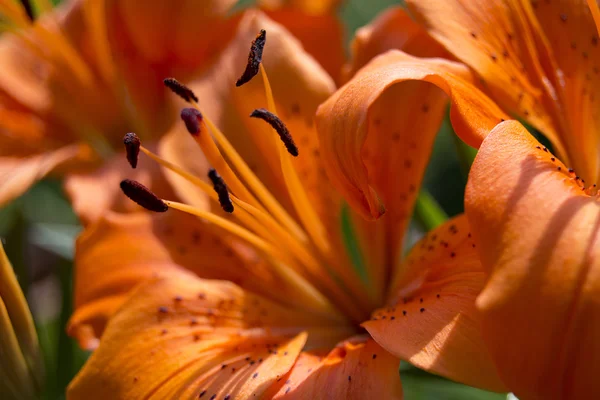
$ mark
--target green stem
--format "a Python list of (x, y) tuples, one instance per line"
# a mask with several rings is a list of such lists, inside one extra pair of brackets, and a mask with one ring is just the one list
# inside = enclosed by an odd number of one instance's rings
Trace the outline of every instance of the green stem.
[(423, 189), (418, 196), (415, 206), (415, 216), (418, 222), (428, 231), (433, 229), (445, 222), (448, 218), (448, 216), (435, 199), (427, 190)]

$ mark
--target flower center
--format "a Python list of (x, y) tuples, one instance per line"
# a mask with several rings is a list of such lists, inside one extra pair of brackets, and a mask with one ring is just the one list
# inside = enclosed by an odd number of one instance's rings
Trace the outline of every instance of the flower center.
[(288, 303), (294, 303), (310, 312), (328, 315), (335, 320), (358, 323), (364, 321), (377, 304), (366, 285), (356, 275), (356, 281), (349, 281), (343, 269), (352, 269), (351, 265), (341, 262), (343, 258), (335, 254), (327, 230), (310, 200), (306, 190), (292, 162), (292, 158), (300, 155), (303, 150), (298, 148), (285, 124), (278, 116), (269, 80), (261, 61), (266, 32), (262, 30), (252, 44), (247, 67), (236, 86), (242, 85), (260, 73), (263, 82), (268, 108), (254, 110), (250, 117), (260, 119), (269, 124), (277, 135), (272, 135), (273, 145), (277, 149), (282, 174), (297, 220), (291, 216), (255, 174), (231, 144), (224, 133), (201, 111), (196, 95), (189, 88), (172, 78), (165, 79), (165, 85), (193, 106), (182, 110), (181, 116), (186, 128), (201, 149), (213, 168), (207, 173), (212, 185), (153, 153), (141, 145), (135, 134), (127, 134), (124, 141), (130, 163), (134, 166), (140, 151), (171, 171), (192, 183), (220, 205), (235, 220), (182, 203), (161, 199), (137, 182), (127, 180), (122, 182), (121, 187), (130, 198), (149, 210), (161, 212), (171, 208), (197, 216), (214, 224), (249, 243), (269, 260), (275, 272), (294, 290), (293, 294), (282, 294)]

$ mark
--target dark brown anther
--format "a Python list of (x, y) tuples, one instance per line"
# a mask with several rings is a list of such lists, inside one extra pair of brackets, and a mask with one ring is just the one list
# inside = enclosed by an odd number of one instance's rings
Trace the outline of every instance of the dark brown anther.
[(219, 202), (222, 208), (226, 212), (231, 213), (234, 211), (234, 207), (229, 195), (227, 187), (224, 181), (215, 169), (211, 168), (208, 173), (209, 178), (213, 184), (213, 187), (218, 196)]
[(198, 110), (194, 108), (184, 108), (181, 112), (181, 118), (184, 122), (189, 133), (193, 135), (197, 135), (200, 133), (201, 129), (202, 114)]
[(121, 189), (126, 196), (139, 205), (151, 211), (158, 212), (166, 212), (168, 208), (167, 204), (142, 184), (136, 181), (125, 179), (120, 184)]
[(187, 102), (198, 102), (198, 99), (191, 89), (186, 86), (174, 78), (167, 78), (163, 80), (164, 85)]
[(130, 132), (125, 135), (123, 141), (125, 146), (126, 154), (127, 159), (132, 168), (136, 168), (138, 162), (138, 158), (140, 149), (140, 140), (138, 136), (134, 133)]
[(21, 0), (21, 2), (26, 13), (29, 19), (33, 22), (35, 19), (35, 14), (30, 0)]
[(252, 42), (250, 50), (248, 57), (248, 61), (245, 69), (241, 77), (237, 80), (236, 85), (238, 87), (250, 81), (253, 77), (257, 75), (259, 71), (260, 64), (262, 61), (262, 55), (266, 40), (266, 32), (263, 28), (260, 32)]
[(250, 117), (257, 118), (261, 119), (270, 124), (277, 133), (288, 151), (292, 156), (297, 157), (299, 153), (296, 145), (289, 131), (281, 119), (279, 119), (276, 115), (265, 109), (261, 108), (253, 111), (250, 115)]

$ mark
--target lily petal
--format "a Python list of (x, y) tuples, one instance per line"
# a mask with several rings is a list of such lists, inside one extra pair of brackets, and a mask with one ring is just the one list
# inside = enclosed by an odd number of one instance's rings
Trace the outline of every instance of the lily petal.
[(325, 355), (314, 352), (305, 352), (301, 353), (292, 370), (285, 376), (278, 380), (279, 383), (271, 388), (273, 399), (314, 399), (318, 398), (347, 399), (402, 399), (402, 388), (398, 373), (398, 366), (399, 360), (380, 347), (374, 340), (361, 337), (355, 337), (338, 344), (332, 351)]
[[(170, 212), (159, 215), (152, 215), (146, 212), (123, 214), (110, 212), (97, 222), (89, 226), (77, 240), (76, 256), (75, 311), (69, 323), (68, 333), (76, 338), (83, 348), (95, 348), (108, 320), (129, 296), (135, 287), (152, 278), (167, 276), (178, 270), (189, 270), (204, 278), (213, 279), (222, 279), (236, 283), (245, 289), (286, 304), (293, 290), (275, 274), (269, 264), (252, 249), (226, 235), (213, 225), (181, 213)], [(349, 328), (339, 326), (345, 332)]]
[(281, 9), (265, 10), (265, 13), (272, 19), (282, 25), (296, 38), (301, 42), (305, 51), (315, 58), (327, 73), (333, 78), (337, 80), (339, 78), (345, 58), (344, 49), (344, 28), (338, 16), (334, 13), (314, 14), (301, 9), (289, 7), (286, 7)]
[(411, 19), (402, 6), (391, 7), (380, 14), (369, 24), (358, 29), (351, 43), (352, 59), (344, 68), (344, 83), (348, 80), (361, 68), (378, 55), (393, 49), (397, 49), (418, 57), (439, 57), (449, 59), (454, 58), (447, 50), (427, 34), (425, 30)]
[(561, 0), (553, 3), (537, 2), (531, 9), (554, 56), (556, 65), (556, 80), (559, 84), (557, 90), (559, 106), (559, 114), (561, 118), (562, 138), (568, 153), (564, 159), (585, 179), (596, 183), (600, 177), (600, 115), (595, 97), (600, 90), (600, 39), (597, 26), (586, 0)]
[(600, 211), (597, 198), (591, 197), (581, 188), (581, 180), (570, 174), (565, 166), (546, 150), (518, 122), (508, 121), (496, 127), (484, 141), (472, 167), (466, 194), (465, 207), (481, 257), (482, 263), (489, 275), (487, 284), (476, 303), (483, 316), (483, 334), (503, 381), (518, 397), (537, 399), (592, 398), (600, 396), (600, 384), (596, 378), (596, 367), (600, 362), (600, 351), (597, 340), (600, 333), (600, 308), (596, 297), (600, 287), (599, 241)]
[(268, 10), (272, 9), (291, 8), (300, 10), (305, 13), (311, 15), (323, 15), (329, 13), (334, 13), (341, 2), (341, 0), (258, 0), (258, 4), (263, 8)]
[[(407, 204), (406, 208), (394, 207), (394, 209), (406, 212), (412, 202), (401, 199), (402, 195), (414, 198), (427, 159), (444, 110), (444, 95), (435, 86), (443, 90), (452, 99), (451, 117), (455, 128), (465, 142), (477, 147), (490, 129), (507, 116), (489, 99), (470, 83), (470, 73), (463, 65), (439, 59), (419, 59), (399, 51), (391, 51), (374, 59), (351, 80), (319, 107), (316, 120), (326, 169), (333, 182), (357, 212), (367, 219), (377, 219), (385, 212), (384, 201), (386, 197), (397, 201), (392, 204)], [(403, 155), (416, 154), (409, 159), (395, 162), (411, 161), (410, 167), (400, 165), (395, 169), (383, 162), (390, 158), (369, 150), (369, 146), (376, 149), (385, 146), (387, 155), (390, 151)], [(404, 169), (412, 171), (404, 185), (389, 185), (391, 174)], [(412, 83), (398, 85), (410, 80), (426, 82), (422, 84)], [(393, 112), (389, 112), (390, 102), (394, 103)], [(377, 169), (369, 168), (368, 163), (377, 165)], [(383, 179), (386, 186), (378, 186)], [(416, 120), (415, 115), (424, 116)], [(396, 104), (407, 105), (398, 108)]]
[(205, 395), (241, 399), (259, 397), (274, 382), (289, 371), (307, 340), (306, 326), (310, 330), (312, 320), (302, 313), (248, 293), (229, 282), (202, 280), (185, 273), (171, 273), (168, 279), (160, 279), (142, 286), (111, 320), (100, 346), (68, 388), (68, 399), (94, 399), (117, 398), (140, 399), (149, 397), (195, 399)]
[(75, 159), (81, 154), (82, 148), (78, 145), (70, 145), (50, 152), (23, 157), (0, 157), (0, 206), (4, 205), (22, 194), (34, 184), (60, 165)]
[(91, 349), (97, 347), (99, 338), (109, 318), (129, 295), (131, 290), (142, 282), (156, 276), (161, 276), (177, 268), (168, 253), (163, 247), (158, 245), (152, 235), (151, 219), (146, 213), (140, 213), (129, 215), (122, 215), (110, 213), (83, 233), (77, 240), (76, 259), (76, 276), (74, 293), (75, 301), (75, 311), (70, 320), (67, 329), (69, 334), (77, 339), (82, 348)]
[(374, 311), (372, 319), (362, 324), (377, 343), (397, 357), (407, 360), (418, 367), (469, 385), (496, 391), (507, 391), (497, 373), (480, 331), (481, 318), (475, 307), (475, 299), (483, 287), (485, 276), (472, 240), (469, 226), (466, 216), (462, 215), (448, 221), (430, 233), (414, 246), (404, 263), (402, 272), (392, 288), (390, 306)]
[[(219, 25), (223, 22), (229, 11), (236, 2), (235, 0), (215, 0), (198, 2), (193, 0), (188, 0), (176, 2), (162, 1), (155, 1), (142, 7), (134, 0), (106, 0), (106, 11), (112, 26), (116, 29), (111, 40), (115, 46), (131, 46), (148, 63), (156, 66), (161, 65), (179, 68), (186, 67), (191, 68), (196, 67), (218, 52), (228, 37), (225, 31), (221, 30)], [(214, 34), (218, 34), (219, 40), (214, 40)], [(126, 42), (118, 44), (117, 39)]]
[(496, 102), (511, 113), (526, 119), (537, 128), (545, 133), (557, 146), (561, 145), (558, 128), (551, 116), (554, 112), (551, 95), (546, 91), (551, 89), (545, 83), (552, 78), (546, 76), (543, 66), (551, 64), (550, 56), (546, 48), (535, 49), (540, 33), (528, 21), (524, 3), (519, 0), (493, 0), (480, 5), (469, 1), (457, 0), (441, 3), (430, 0), (420, 1), (408, 0), (407, 5), (429, 34), (446, 47), (449, 51), (476, 71)]

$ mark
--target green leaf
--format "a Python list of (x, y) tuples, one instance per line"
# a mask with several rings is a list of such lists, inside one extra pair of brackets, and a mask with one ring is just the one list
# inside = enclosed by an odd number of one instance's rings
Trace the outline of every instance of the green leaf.
[(508, 395), (486, 391), (461, 384), (430, 374), (413, 367), (404, 370), (401, 366), (400, 373), (405, 399), (418, 400), (506, 400)]
[(418, 197), (415, 206), (415, 217), (420, 224), (424, 227), (426, 231), (429, 231), (444, 223), (448, 218), (448, 216), (435, 199), (427, 190), (422, 189)]
[(343, 204), (341, 212), (341, 229), (343, 242), (346, 248), (353, 267), (358, 275), (366, 286), (369, 286), (370, 282), (369, 274), (368, 274), (360, 248), (360, 246), (351, 218), (349, 205)]
[(32, 229), (30, 235), (30, 241), (38, 246), (67, 260), (72, 260), (74, 253), (74, 245), (76, 237), (82, 229), (79, 225), (44, 223), (37, 223), (32, 225)]

